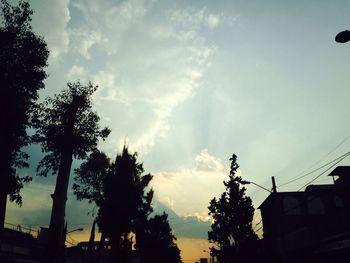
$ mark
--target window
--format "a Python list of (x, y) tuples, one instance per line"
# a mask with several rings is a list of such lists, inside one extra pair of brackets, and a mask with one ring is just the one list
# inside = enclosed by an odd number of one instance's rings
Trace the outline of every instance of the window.
[(285, 214), (288, 215), (299, 215), (301, 214), (301, 210), (300, 203), (298, 199), (292, 196), (287, 196), (283, 198), (283, 209)]
[(307, 203), (308, 211), (310, 215), (320, 215), (325, 214), (325, 210), (323, 202), (322, 202), (321, 198), (313, 196), (309, 196), (307, 199)]

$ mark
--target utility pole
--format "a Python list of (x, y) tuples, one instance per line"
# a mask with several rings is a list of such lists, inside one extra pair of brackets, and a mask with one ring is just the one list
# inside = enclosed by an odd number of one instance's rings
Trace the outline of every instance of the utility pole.
[(277, 192), (275, 180), (274, 176), (272, 176), (272, 192), (275, 193)]

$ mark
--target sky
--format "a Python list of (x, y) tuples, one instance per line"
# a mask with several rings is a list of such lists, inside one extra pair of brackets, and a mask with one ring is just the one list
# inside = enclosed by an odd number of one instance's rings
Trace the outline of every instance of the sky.
[[(336, 33), (350, 28), (350, 2), (338, 0), (281, 1), (203, 0), (186, 1), (154, 0), (31, 0), (31, 5), (34, 10), (32, 25), (35, 32), (44, 37), (50, 51), (46, 88), (40, 92), (40, 100), (59, 92), (66, 87), (66, 83), (79, 80), (84, 83), (91, 81), (100, 87), (94, 97), (94, 108), (101, 118), (101, 125), (109, 127), (113, 131), (106, 141), (98, 146), (113, 159), (126, 143), (131, 151), (137, 151), (146, 171), (155, 175), (151, 185), (155, 191), (154, 207), (157, 212), (167, 211), (185, 262), (191, 262), (207, 256), (208, 244), (207, 235), (210, 225), (207, 208), (211, 199), (224, 191), (223, 180), (228, 179), (229, 157), (237, 153), (240, 177), (271, 189), (271, 176), (275, 176), (278, 191), (296, 191), (320, 174), (322, 169), (284, 187), (279, 186), (350, 151), (349, 99), (350, 95), (350, 44), (339, 44), (334, 41)], [(5, 221), (37, 228), (49, 223), (51, 200), (49, 195), (53, 192), (56, 177), (40, 178), (34, 176), (34, 181), (23, 189), (23, 207), (9, 204)], [(87, 239), (92, 220), (90, 204), (77, 201), (70, 188), (66, 212), (69, 228), (84, 227), (84, 231), (72, 233), (71, 242)], [(28, 146), (31, 168), (19, 172), (23, 174), (35, 175), (35, 167), (42, 156), (39, 145)], [(253, 185), (246, 185), (247, 192), (257, 208), (269, 193)], [(313, 183), (330, 183), (326, 173)], [(254, 219), (254, 229), (259, 229), (260, 216), (258, 212)], [(346, 158), (338, 165), (350, 165), (350, 161)], [(74, 161), (73, 168), (79, 166), (79, 161)], [(74, 175), (72, 171), (71, 186)]]

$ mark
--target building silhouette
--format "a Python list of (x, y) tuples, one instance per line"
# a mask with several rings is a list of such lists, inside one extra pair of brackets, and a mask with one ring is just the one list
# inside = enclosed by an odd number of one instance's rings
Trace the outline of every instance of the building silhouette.
[(262, 203), (259, 208), (261, 211), (264, 236), (263, 235), (265, 249), (272, 262), (294, 263), (298, 262), (320, 262), (324, 263), (345, 262), (345, 260), (350, 258), (350, 166), (339, 166), (328, 175), (333, 177), (333, 184), (317, 185), (309, 185), (304, 192), (273, 192)]

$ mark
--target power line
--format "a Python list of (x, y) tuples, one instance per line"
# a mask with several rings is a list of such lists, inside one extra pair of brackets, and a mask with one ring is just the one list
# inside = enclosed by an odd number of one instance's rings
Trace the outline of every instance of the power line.
[(55, 190), (53, 189), (46, 188), (31, 186), (28, 185), (23, 188), (26, 188), (35, 190), (39, 190), (48, 192), (52, 192)]
[(304, 172), (305, 172), (313, 167), (322, 161), (331, 154), (335, 151), (350, 138), (350, 134), (349, 136), (345, 137), (339, 144), (325, 155), (318, 160), (318, 161), (313, 164), (308, 168), (303, 171)]
[[(50, 224), (46, 223), (23, 223), (20, 225), (24, 225), (31, 226), (29, 225), (36, 226), (47, 226)], [(77, 226), (92, 225), (92, 222), (88, 223), (89, 222), (86, 222), (82, 223), (68, 223), (68, 226)]]
[(210, 223), (210, 221), (196, 221), (198, 220), (194, 221), (182, 222), (180, 223), (170, 224), (171, 226), (180, 225), (190, 224), (197, 223), (201, 224), (202, 223)]
[(349, 136), (345, 137), (345, 139), (344, 139), (334, 148), (325, 155), (322, 157), (317, 161), (307, 168), (303, 170), (304, 171), (300, 173), (303, 173), (310, 169), (319, 163), (331, 154), (341, 146), (346, 141), (350, 138), (350, 134)]
[(348, 152), (347, 155), (343, 156), (343, 158), (339, 160), (334, 164), (328, 168), (323, 172), (310, 181), (298, 190), (299, 191), (305, 187), (306, 186), (310, 184), (321, 176), (328, 171), (334, 167), (340, 162), (348, 156), (350, 155), (350, 152)]
[(67, 240), (65, 240), (65, 242), (73, 246), (76, 246), (78, 244), (75, 244)]
[[(23, 188), (25, 189), (29, 189), (38, 190), (49, 192), (52, 193), (56, 190), (53, 188), (52, 189), (48, 188), (39, 187), (27, 185)], [(70, 195), (74, 195), (74, 192), (71, 190), (69, 190), (67, 194)]]
[(307, 173), (296, 178), (282, 184), (278, 187), (282, 187), (286, 185), (301, 179), (321, 169), (334, 162), (339, 160), (340, 159), (342, 160), (349, 155), (350, 155), (350, 151), (346, 153), (327, 163)]
[[(281, 185), (282, 186), (300, 179), (314, 172), (319, 170), (332, 163), (335, 162), (334, 164), (329, 167), (306, 184), (301, 187), (298, 191), (298, 192), (308, 185), (315, 181), (316, 180), (328, 171), (330, 170), (343, 160), (350, 155), (350, 152), (348, 152), (322, 166), (302, 176), (292, 180), (291, 181)], [(263, 228), (263, 226), (261, 226), (257, 229), (253, 231), (257, 232)], [(255, 226), (255, 227), (259, 225), (262, 221), (262, 218)], [(316, 198), (316, 197), (311, 198), (309, 201)], [(298, 204), (295, 208), (300, 205)], [(291, 210), (290, 208), (288, 211)], [(349, 137), (345, 138), (348, 139), (348, 138)], [(294, 209), (294, 208), (295, 207), (291, 208)], [(345, 140), (342, 142), (343, 143)], [(341, 144), (338, 146), (339, 147)]]
[(24, 229), (30, 231), (39, 232), (41, 231), (37, 230), (30, 228), (25, 227), (21, 226), (25, 224), (15, 224), (7, 222), (5, 222), (5, 224), (18, 228)]
[(77, 241), (70, 236), (71, 235), (67, 233), (66, 235), (72, 242), (77, 244), (79, 242)]

